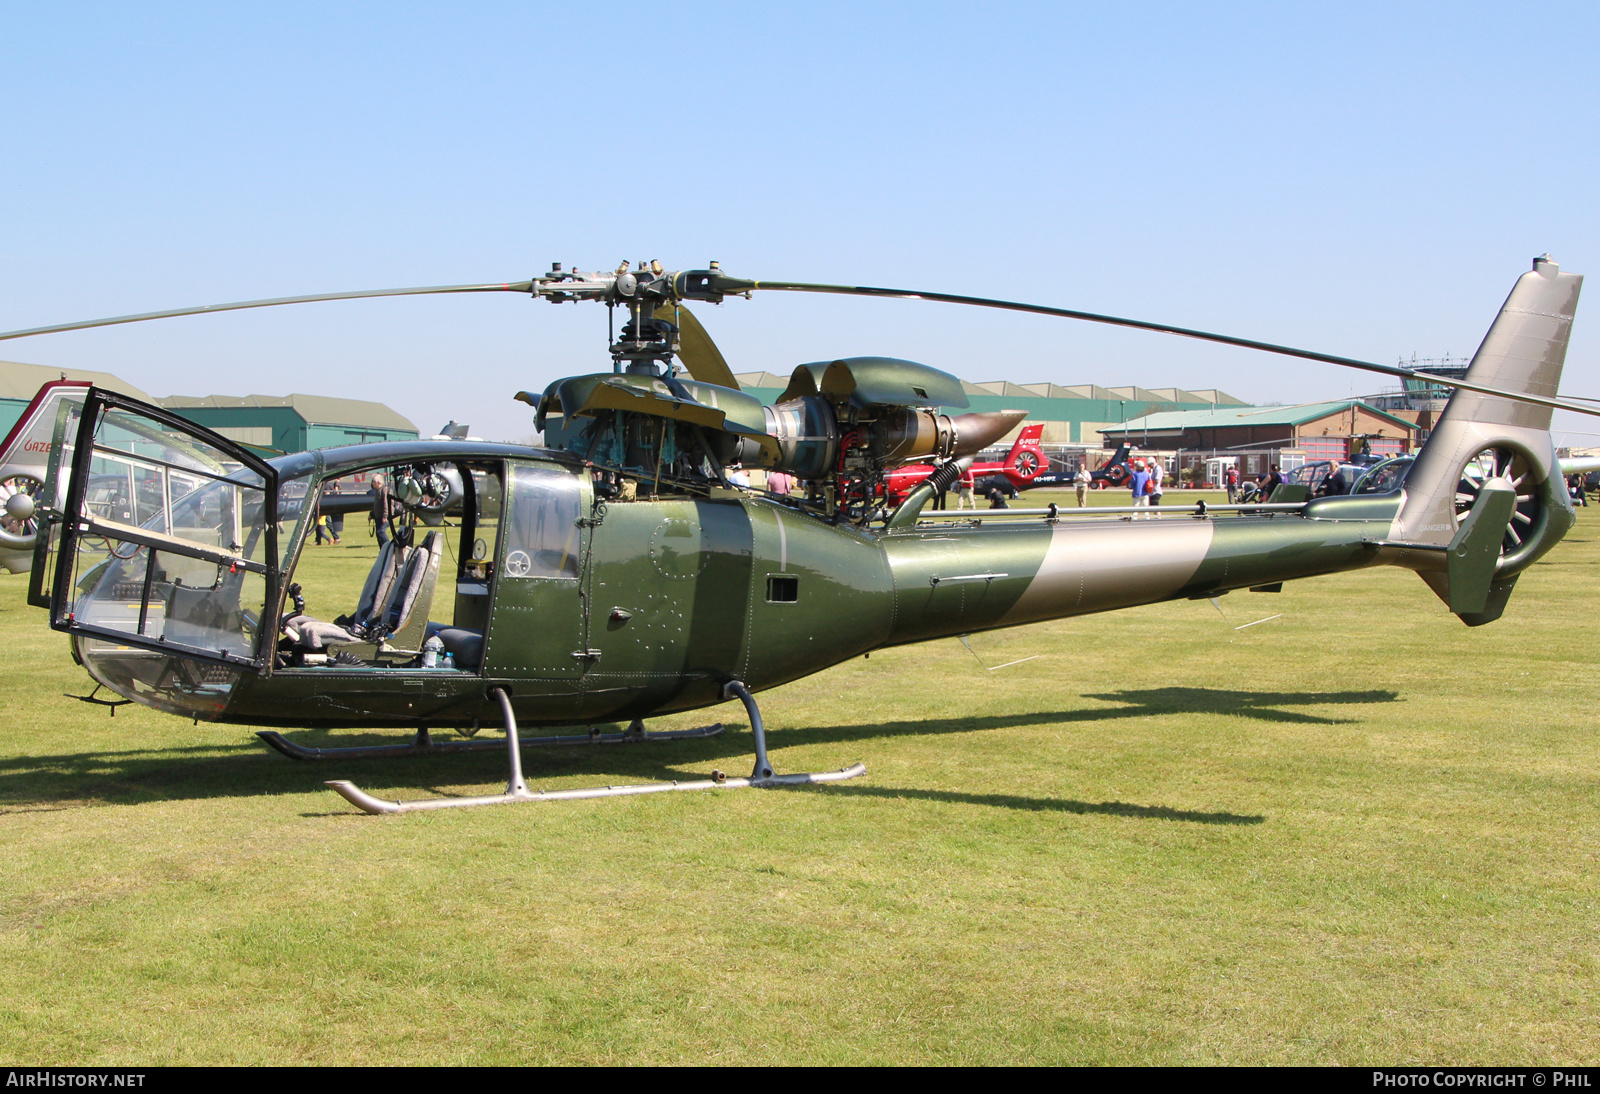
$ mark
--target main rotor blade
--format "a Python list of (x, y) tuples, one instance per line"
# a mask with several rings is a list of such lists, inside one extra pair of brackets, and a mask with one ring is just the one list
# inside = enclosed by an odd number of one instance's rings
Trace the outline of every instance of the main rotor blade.
[(1488, 395), (1600, 417), (1600, 408), (1563, 400), (1504, 390), (1425, 372), (1172, 325), (1131, 319), (1089, 312), (1009, 301), (952, 294), (874, 287), (788, 282), (756, 281), (749, 283), (756, 289), (919, 300), (977, 306), (1058, 317), (1169, 334), (1422, 381), (1433, 385), (1454, 387)]
[(679, 303), (664, 305), (656, 310), (654, 317), (675, 323), (679, 328), (679, 345), (678, 356), (695, 380), (740, 391), (739, 385), (720, 351), (704, 327), (688, 308)]
[(283, 305), (327, 301), (398, 296), (481, 292), (533, 292), (533, 281), (510, 283), (404, 288), (309, 295), (238, 302), (177, 309), (76, 322), (0, 333), (0, 341), (38, 335), (182, 316)]

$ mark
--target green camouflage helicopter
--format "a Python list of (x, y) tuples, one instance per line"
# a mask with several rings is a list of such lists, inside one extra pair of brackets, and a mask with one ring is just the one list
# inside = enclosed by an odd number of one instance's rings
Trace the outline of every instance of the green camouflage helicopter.
[[(590, 275), (554, 268), (529, 282), (329, 294), (175, 310), (0, 334), (0, 339), (220, 310), (375, 296), (499, 291), (627, 309), (609, 372), (567, 378), (517, 397), (533, 406), (546, 448), (462, 441), (389, 442), (264, 458), (160, 408), (92, 387), (67, 393), (36, 424), (52, 447), (41, 507), (21, 493), (7, 502), (9, 518), (35, 524), (30, 594), (96, 682), (123, 698), (200, 720), (261, 726), (404, 726), (416, 732), (410, 744), (315, 751), (267, 730), (268, 742), (298, 759), (506, 746), (512, 775), (504, 795), (382, 802), (346, 782), (328, 783), (360, 809), (380, 812), (692, 789), (827, 782), (864, 774), (861, 764), (823, 773), (775, 774), (754, 694), (882, 647), (1237, 589), (1275, 591), (1287, 580), (1380, 565), (1412, 568), (1469, 627), (1499, 618), (1522, 572), (1560, 540), (1576, 519), (1549, 438), (1550, 409), (1597, 410), (1555, 397), (1582, 279), (1542, 256), (1517, 281), (1463, 379), (1456, 393), (1402, 486), (1392, 493), (1307, 499), (1284, 493), (1246, 506), (924, 512), (1021, 413), (946, 415), (967, 402), (953, 375), (910, 361), (871, 357), (800, 365), (773, 407), (741, 391), (721, 355), (684, 304), (772, 290), (912, 298), (1022, 311), (1153, 330), (1405, 377), (1411, 370), (1148, 322), (1000, 300), (890, 289), (734, 279), (717, 268), (670, 273), (654, 262)], [(523, 782), (519, 746), (595, 737), (519, 739), (518, 727), (632, 721), (623, 741), (690, 735), (646, 733), (642, 719), (739, 698), (755, 732), (751, 776), (534, 793)], [(329, 604), (296, 576), (327, 483), (383, 474), (379, 505), (398, 516), (358, 596)], [(897, 507), (884, 503), (887, 470), (917, 460), (939, 467)], [(728, 470), (739, 463), (794, 475), (801, 490), (783, 495), (736, 485)], [(474, 730), (498, 719), (508, 740), (435, 742), (431, 729)], [(429, 528), (447, 508), (456, 526)]]

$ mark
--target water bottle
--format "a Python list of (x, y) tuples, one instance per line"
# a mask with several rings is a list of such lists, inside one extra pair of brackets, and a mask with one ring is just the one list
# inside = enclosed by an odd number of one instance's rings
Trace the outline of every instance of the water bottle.
[(443, 656), (441, 667), (447, 670), (454, 671), (456, 666), (452, 652), (446, 651)]
[(422, 668), (427, 669), (434, 669), (440, 667), (439, 658), (443, 648), (442, 639), (435, 635), (428, 638), (423, 645), (422, 656)]

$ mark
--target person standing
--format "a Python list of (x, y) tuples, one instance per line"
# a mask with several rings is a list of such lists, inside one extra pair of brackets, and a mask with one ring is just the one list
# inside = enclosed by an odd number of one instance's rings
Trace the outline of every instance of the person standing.
[(1086, 506), (1087, 493), (1092, 481), (1092, 477), (1085, 463), (1080, 465), (1077, 472), (1073, 479), (1078, 505), (1081, 508)]
[[(344, 521), (344, 515), (342, 511), (334, 511), (327, 515), (327, 526), (333, 545), (340, 545)], [(338, 496), (342, 493), (340, 483), (336, 480), (329, 484), (323, 497)]]
[(793, 484), (792, 476), (782, 471), (775, 471), (768, 474), (767, 479), (767, 488), (769, 492), (783, 496), (787, 496), (791, 491)]
[(1237, 468), (1230, 465), (1225, 471), (1224, 480), (1229, 504), (1236, 504), (1239, 492), (1240, 477)]
[(968, 508), (976, 509), (974, 490), (975, 484), (973, 475), (969, 467), (962, 475), (958, 484), (958, 501), (957, 510)]
[[(1149, 506), (1149, 497), (1146, 491), (1150, 478), (1149, 474), (1141, 463), (1135, 465), (1133, 474), (1130, 479), (1130, 488), (1132, 496), (1132, 503), (1134, 507), (1145, 508)], [(1135, 519), (1140, 515), (1135, 514)]]
[(391, 540), (390, 520), (402, 510), (399, 504), (389, 491), (387, 481), (384, 475), (380, 473), (372, 475), (372, 488), (373, 500), (368, 519), (375, 524), (375, 537), (380, 549)]
[(1163, 485), (1164, 469), (1158, 461), (1152, 465), (1150, 484), (1147, 489), (1151, 506), (1160, 506), (1164, 489)]

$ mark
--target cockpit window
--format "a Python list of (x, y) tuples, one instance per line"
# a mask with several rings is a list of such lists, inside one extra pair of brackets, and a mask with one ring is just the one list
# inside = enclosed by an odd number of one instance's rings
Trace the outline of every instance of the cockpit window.
[(306, 473), (299, 476), (280, 480), (277, 507), (277, 518), (284, 534), (280, 538), (280, 545), (285, 549), (285, 561), (292, 550), (295, 538), (294, 534), (306, 512), (306, 505), (311, 479), (310, 473)]
[(570, 471), (534, 465), (514, 464), (511, 469), (510, 507), (504, 525), (505, 549), (502, 575), (508, 577), (576, 580), (579, 575), (579, 543), (577, 522), (581, 505), (581, 488), (577, 476)]
[(98, 683), (162, 709), (211, 718), (222, 710), (242, 668), (260, 668), (268, 629), (261, 625), (275, 575), (275, 469), (250, 453), (166, 411), (92, 388), (84, 399), (81, 425), (69, 447), (63, 434), (61, 456), (71, 455), (70, 476), (64, 461), (53, 472), (57, 494), (66, 483), (61, 519), (61, 541), (49, 598), (52, 626), (72, 633), (79, 658)]
[(269, 500), (271, 469), (250, 457), (215, 447), (169, 418), (115, 406), (97, 414), (104, 395), (91, 395), (97, 429), (88, 452), (74, 447), (70, 497), (76, 497), (76, 512), (68, 515), (51, 603), (54, 626), (73, 632), (80, 659), (97, 682), (163, 710), (212, 718), (222, 710), (242, 668), (260, 665), (265, 628), (260, 625), (269, 596), (274, 522)]
[[(124, 469), (135, 477), (143, 501), (117, 501), (107, 517), (90, 522), (91, 535), (80, 537), (77, 559), (77, 596), (69, 606), (74, 619), (104, 632), (121, 632), (154, 640), (167, 648), (234, 661), (254, 661), (258, 643), (257, 622), (265, 603), (266, 543), (263, 498), (259, 479), (246, 469), (173, 498), (179, 475), (163, 467), (133, 464)], [(131, 505), (138, 516), (148, 508), (154, 510), (136, 525), (118, 505)]]
[(1399, 489), (1414, 461), (1412, 457), (1404, 456), (1378, 465), (1368, 472), (1357, 488), (1357, 492), (1363, 494), (1382, 494), (1391, 493)]

